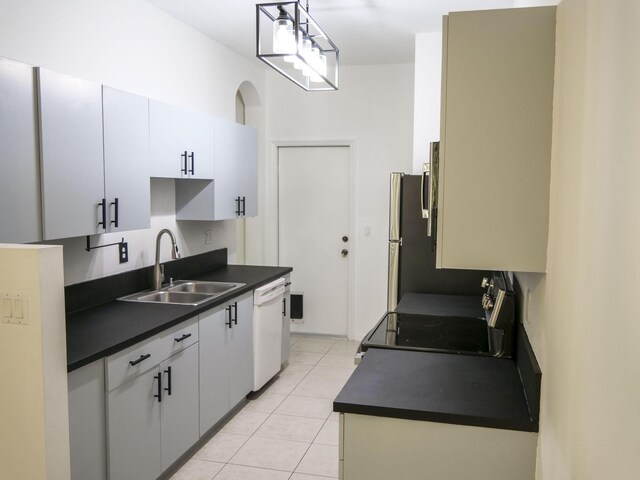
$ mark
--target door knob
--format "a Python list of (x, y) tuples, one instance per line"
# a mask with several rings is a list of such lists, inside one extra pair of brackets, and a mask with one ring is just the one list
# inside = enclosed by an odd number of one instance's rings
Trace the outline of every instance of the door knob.
[(346, 243), (346, 241), (347, 243), (349, 239), (348, 236), (343, 236), (342, 239), (342, 241)]
[(341, 254), (344, 258), (345, 257), (348, 255), (348, 251), (347, 249), (343, 249), (341, 252)]

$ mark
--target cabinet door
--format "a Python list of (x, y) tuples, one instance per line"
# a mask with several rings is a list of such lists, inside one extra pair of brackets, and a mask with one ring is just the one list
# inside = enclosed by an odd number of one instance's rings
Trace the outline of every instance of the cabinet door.
[(150, 99), (149, 104), (150, 146), (151, 160), (150, 171), (152, 177), (179, 178), (188, 178), (187, 158), (188, 152), (185, 143), (184, 125), (187, 121), (184, 109), (175, 106), (156, 101)]
[(215, 122), (214, 117), (200, 112), (189, 111), (187, 117), (187, 129), (188, 137), (187, 144), (189, 153), (188, 164), (189, 177), (197, 179), (213, 179), (215, 167)]
[(230, 407), (234, 407), (239, 402), (252, 390), (253, 386), (253, 291), (233, 300), (237, 303), (237, 323), (233, 321), (233, 327), (227, 331), (228, 335), (229, 357), (229, 397)]
[(141, 375), (108, 393), (108, 424), (109, 480), (154, 480), (160, 475), (161, 471), (160, 402), (153, 396), (158, 394), (158, 368)]
[(42, 193), (43, 197), (43, 235), (46, 240), (100, 233), (106, 231), (99, 223), (102, 219), (102, 209), (99, 205), (104, 196), (102, 115), (102, 96), (101, 85), (40, 68), (38, 74), (40, 113)]
[(198, 406), (199, 402), (198, 369), (198, 344), (196, 343), (174, 355), (160, 364), (160, 369), (163, 376), (163, 400), (161, 404), (161, 458), (163, 471), (169, 467), (199, 439), (199, 417)]
[(239, 166), (237, 175), (238, 181), (238, 195), (243, 199), (243, 216), (258, 216), (258, 134), (255, 128), (239, 125), (237, 132), (237, 138), (238, 162)]
[(0, 58), (0, 144), (2, 148), (0, 159), (0, 232), (0, 243), (24, 243), (42, 240), (38, 144), (36, 114), (35, 73), (32, 66)]
[(199, 372), (200, 392), (200, 436), (205, 433), (229, 411), (228, 355), (226, 345), (227, 327), (226, 323), (227, 318), (224, 304), (201, 314), (199, 318), (199, 350), (200, 368)]
[(451, 13), (445, 20), (443, 36), (443, 80), (436, 263), (438, 268), (454, 268), (545, 272), (548, 226), (552, 112), (555, 47), (555, 7), (543, 7)]
[(69, 423), (71, 474), (71, 480), (107, 480), (106, 443), (104, 358), (69, 373), (68, 379), (69, 401)]
[(150, 140), (151, 158), (151, 177), (180, 178), (191, 178), (212, 179), (214, 171), (214, 122), (213, 117), (199, 112), (195, 112), (175, 106), (156, 101), (150, 100), (149, 105)]
[(108, 231), (112, 232), (150, 228), (149, 122), (148, 99), (108, 87), (103, 87), (104, 149), (105, 195), (109, 206), (108, 213)]
[(216, 119), (215, 128), (215, 169), (214, 192), (214, 218), (217, 220), (232, 219), (236, 218), (239, 206), (237, 201), (239, 196), (237, 176), (238, 174), (238, 144), (237, 139), (238, 125), (221, 119)]

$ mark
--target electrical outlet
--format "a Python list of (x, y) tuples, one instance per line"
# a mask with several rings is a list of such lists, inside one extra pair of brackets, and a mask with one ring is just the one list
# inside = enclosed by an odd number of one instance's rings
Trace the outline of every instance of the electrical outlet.
[(129, 262), (128, 261), (128, 243), (126, 242), (122, 242), (118, 244), (119, 252), (119, 262), (120, 264)]
[(211, 230), (207, 230), (204, 232), (205, 236), (205, 245), (207, 245), (211, 244), (212, 238)]

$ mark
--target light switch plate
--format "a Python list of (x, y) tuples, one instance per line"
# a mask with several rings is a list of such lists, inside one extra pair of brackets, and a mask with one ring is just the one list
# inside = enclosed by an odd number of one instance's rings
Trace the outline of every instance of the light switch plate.
[(0, 322), (8, 324), (27, 325), (29, 322), (29, 304), (27, 294), (23, 293), (0, 292), (1, 306), (2, 310), (0, 316)]

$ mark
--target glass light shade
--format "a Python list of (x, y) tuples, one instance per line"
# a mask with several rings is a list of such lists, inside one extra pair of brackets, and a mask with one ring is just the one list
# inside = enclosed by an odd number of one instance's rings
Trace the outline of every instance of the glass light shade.
[(314, 44), (311, 49), (310, 54), (309, 63), (312, 68), (309, 73), (310, 80), (316, 82), (322, 81), (321, 77), (316, 72), (320, 72), (320, 50), (317, 45)]
[(324, 79), (320, 75), (322, 75), (326, 77), (327, 73), (327, 58), (325, 54), (319, 51), (319, 56), (318, 54), (316, 69), (319, 75), (313, 74), (309, 79), (314, 82), (324, 82)]
[[(309, 63), (311, 56), (311, 48), (312, 43), (310, 39), (305, 36), (301, 36), (299, 42), (298, 47), (298, 51), (301, 56)], [(294, 61), (294, 68), (301, 69), (304, 75), (308, 76), (310, 70), (307, 65), (303, 62), (296, 58)]]
[(295, 51), (295, 37), (293, 27), (293, 22), (287, 18), (278, 18), (273, 24), (273, 49), (274, 53), (291, 53)]

